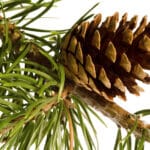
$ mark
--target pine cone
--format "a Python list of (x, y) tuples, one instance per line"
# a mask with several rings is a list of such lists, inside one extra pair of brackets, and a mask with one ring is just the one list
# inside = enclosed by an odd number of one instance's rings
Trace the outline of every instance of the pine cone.
[(142, 88), (136, 83), (136, 79), (137, 79), (145, 83), (149, 83), (150, 79), (149, 75), (142, 69), (150, 69), (150, 22), (148, 25), (146, 17), (143, 18), (139, 26), (135, 29), (137, 22), (137, 16), (135, 16), (129, 21), (127, 21), (127, 14), (124, 14), (120, 22), (118, 23), (119, 17), (118, 13), (113, 14), (115, 15), (108, 17), (101, 25), (101, 13), (95, 16), (92, 22), (85, 21), (80, 24), (75, 26), (64, 38), (61, 50), (61, 62), (65, 67), (66, 74), (67, 78), (74, 81), (78, 85), (82, 86), (91, 91), (93, 91), (102, 96), (107, 100), (112, 101), (115, 96), (120, 96), (124, 99), (126, 99), (125, 92), (125, 87), (132, 93), (138, 95)]

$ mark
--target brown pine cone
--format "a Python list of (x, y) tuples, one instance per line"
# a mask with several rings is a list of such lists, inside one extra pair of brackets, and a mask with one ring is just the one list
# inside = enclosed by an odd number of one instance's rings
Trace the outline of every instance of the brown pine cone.
[(74, 81), (78, 85), (82, 86), (91, 91), (95, 92), (106, 99), (112, 101), (115, 96), (120, 96), (124, 99), (126, 99), (125, 94), (125, 87), (132, 93), (138, 95), (142, 88), (136, 83), (136, 79), (137, 79), (145, 83), (149, 83), (150, 79), (149, 75), (142, 69), (150, 69), (150, 22), (148, 25), (146, 17), (143, 18), (139, 26), (136, 29), (137, 21), (137, 16), (135, 16), (129, 21), (127, 21), (127, 14), (124, 14), (120, 22), (118, 22), (119, 18), (118, 13), (113, 14), (115, 15), (108, 17), (101, 25), (101, 14), (96, 15), (92, 22), (85, 21), (77, 25), (67, 34), (63, 40), (61, 55), (61, 62), (65, 66), (65, 70), (67, 78)]

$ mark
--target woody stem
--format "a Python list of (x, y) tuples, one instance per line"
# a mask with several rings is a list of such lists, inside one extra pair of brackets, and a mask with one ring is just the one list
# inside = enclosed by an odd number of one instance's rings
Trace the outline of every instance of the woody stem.
[(136, 127), (133, 132), (136, 137), (141, 138), (144, 134), (144, 139), (148, 142), (150, 142), (150, 124), (147, 124), (145, 123), (134, 115), (135, 114), (132, 114), (121, 107), (114, 102), (111, 102), (106, 100), (102, 97), (101, 97), (97, 94), (93, 92), (89, 91), (84, 88), (76, 86), (78, 87), (73, 88), (75, 89), (70, 93), (70, 95), (74, 95), (82, 99), (82, 101), (83, 101), (94, 108), (102, 113), (106, 116), (108, 117), (116, 123), (117, 125), (122, 127), (128, 130), (132, 130), (135, 126), (136, 123)]

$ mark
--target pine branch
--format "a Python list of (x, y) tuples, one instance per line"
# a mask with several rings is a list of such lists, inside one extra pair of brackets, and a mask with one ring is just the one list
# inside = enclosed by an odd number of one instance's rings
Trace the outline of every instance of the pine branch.
[(109, 101), (111, 102), (106, 101), (103, 97), (101, 97), (97, 94), (89, 91), (84, 88), (80, 87), (76, 86), (78, 87), (72, 88), (74, 89), (70, 92), (70, 96), (73, 96), (71, 95), (78, 97), (86, 103), (102, 113), (106, 116), (112, 120), (120, 127), (122, 127), (130, 131), (131, 130), (132, 130), (136, 123), (137, 121), (137, 124), (133, 132), (137, 138), (142, 138), (144, 135), (144, 139), (149, 142), (150, 142), (150, 124), (147, 124), (139, 118), (134, 114), (132, 114), (121, 107), (114, 102)]
[[(115, 103), (107, 100), (100, 94), (93, 81), (96, 77), (95, 69), (92, 60), (95, 54), (91, 51), (91, 55), (83, 59), (82, 54), (81, 44), (76, 45), (78, 39), (81, 43), (89, 38), (92, 43), (93, 50), (100, 50), (101, 40), (98, 32), (97, 27), (101, 19), (101, 15), (97, 15), (92, 23), (82, 22), (92, 16), (88, 14), (97, 4), (84, 14), (68, 32), (69, 38), (67, 36), (62, 39), (61, 34), (65, 34), (67, 30), (56, 31), (43, 29), (35, 29), (27, 26), (33, 22), (54, 6), (55, 0), (48, 2), (38, 1), (36, 5), (32, 2), (18, 1), (20, 0), (1, 4), (1, 8), (4, 16), (0, 18), (0, 37), (2, 44), (0, 54), (0, 64), (1, 68), (0, 81), (1, 96), (0, 103), (0, 110), (2, 114), (0, 117), (1, 121), (0, 128), (0, 142), (4, 142), (3, 149), (14, 147), (21, 149), (28, 149), (34, 143), (38, 149), (42, 140), (45, 136), (46, 138), (44, 149), (61, 149), (60, 145), (69, 150), (83, 148), (77, 133), (77, 128), (80, 126), (87, 145), (88, 149), (96, 149), (95, 144), (85, 123), (84, 118), (88, 121), (93, 133), (97, 134), (89, 116), (89, 110), (101, 121), (99, 117), (90, 109), (88, 105), (92, 106), (114, 121), (119, 127), (127, 128), (128, 134), (126, 139), (129, 139), (132, 132), (143, 144), (145, 140), (150, 142), (150, 124), (144, 123), (141, 119), (122, 108)], [(136, 49), (138, 44), (140, 50), (148, 53), (149, 47), (149, 36), (149, 25), (146, 25), (146, 18), (143, 18), (139, 27), (133, 35), (132, 31), (136, 23), (136, 16), (129, 23), (124, 15), (121, 21), (115, 41), (119, 41), (120, 37), (123, 33), (123, 45), (129, 47), (135, 37), (135, 40), (132, 49)], [(133, 84), (132, 86), (126, 79), (122, 77), (123, 81), (131, 92), (139, 94), (139, 88), (133, 78), (137, 78), (144, 82), (149, 82), (150, 78), (134, 61), (130, 62), (125, 49), (122, 53), (120, 65), (128, 74)], [(99, 79), (105, 85), (98, 88), (103, 87), (108, 95), (106, 98), (119, 94), (124, 97), (124, 89), (123, 84), (118, 77), (114, 84), (116, 89), (112, 92), (105, 87), (111, 88), (109, 79), (103, 67), (101, 73)], [(108, 43), (106, 35), (111, 36), (107, 38), (113, 39), (113, 35), (115, 30), (115, 26), (118, 20), (118, 13), (113, 16), (107, 18), (100, 29), (101, 35), (106, 41), (104, 49)], [(110, 41), (107, 50), (106, 56), (108, 60), (105, 65), (109, 65), (110, 61), (114, 63), (116, 60), (116, 50)], [(77, 86), (81, 84), (72, 84), (72, 81), (68, 80), (68, 73), (59, 63), (63, 64), (65, 69), (69, 68), (73, 75), (74, 79), (84, 79), (80, 82), (86, 87)], [(5, 11), (9, 11), (13, 10), (13, 6), (17, 6), (20, 12), (11, 16), (10, 19), (5, 18)], [(65, 65), (60, 59), (66, 59), (65, 55), (60, 54), (60, 47), (67, 51), (72, 58), (68, 61)], [(136, 58), (144, 68), (150, 68), (147, 62), (149, 55), (144, 55), (146, 59), (142, 61), (138, 60), (140, 55)], [(28, 14), (37, 10), (42, 7), (43, 11), (39, 12), (35, 18), (27, 18)], [(80, 68), (81, 74), (76, 77), (77, 71), (76, 56), (80, 64)], [(44, 35), (41, 37), (25, 31), (43, 32)], [(73, 57), (76, 46), (78, 49), (78, 54)], [(52, 51), (56, 54), (52, 58), (49, 53)], [(90, 44), (88, 43), (82, 47), (88, 49)], [(48, 52), (43, 49), (45, 45), (49, 47)], [(131, 74), (129, 74), (132, 64), (134, 66)], [(84, 37), (89, 29), (88, 38)], [(18, 25), (24, 20), (23, 26)], [(86, 73), (89, 79), (85, 80)], [(69, 39), (66, 43), (65, 39), (66, 37)], [(82, 63), (86, 58), (86, 64)], [(89, 91), (91, 87), (94, 92)], [(50, 42), (46, 39), (50, 37)], [(20, 67), (22, 63), (25, 67)], [(65, 83), (65, 73), (67, 80)], [(16, 24), (13, 24), (14, 18)], [(50, 34), (45, 35), (48, 31)], [(121, 72), (121, 76), (125, 76)], [(109, 76), (111, 81), (113, 79)], [(73, 39), (71, 36), (74, 34)], [(94, 37), (92, 33), (94, 31)], [(144, 28), (146, 29), (143, 33)], [(61, 39), (64, 43), (62, 44)], [(84, 68), (82, 68), (81, 63)]]
[[(114, 121), (117, 125), (122, 127), (128, 130), (132, 130), (132, 129), (134, 126), (136, 121), (136, 117), (135, 115), (128, 112), (113, 102), (109, 102), (103, 99), (105, 98), (101, 97), (95, 93), (89, 91), (85, 89), (80, 87), (75, 87), (77, 88), (73, 88), (72, 94), (78, 97), (80, 97), (80, 99), (84, 101), (88, 104), (97, 109), (101, 112), (106, 116), (107, 116)], [(27, 56), (29, 60), (39, 63), (43, 65), (48, 68), (52, 67), (51, 66), (48, 60), (46, 54), (44, 57), (40, 51), (38, 45), (32, 44), (33, 46), (32, 45), (33, 50), (30, 50)], [(140, 139), (143, 135), (144, 132), (145, 141), (146, 139), (149, 143), (150, 141), (150, 125), (145, 123), (139, 119), (137, 121), (137, 126), (135, 130), (133, 131), (135, 135)], [(20, 40), (21, 35), (22, 37), (22, 33), (17, 30), (15, 30), (13, 25), (9, 24), (9, 28), (10, 28), (15, 31), (14, 34), (14, 36), (16, 35), (20, 38), (17, 38), (12, 36), (12, 39), (15, 39)], [(45, 110), (43, 111), (48, 111), (51, 107), (52, 105), (51, 103), (41, 109)], [(68, 114), (69, 122), (70, 126), (70, 130), (73, 131), (71, 128), (72, 124), (71, 126), (72, 123), (69, 113)], [(1, 132), (4, 132), (8, 130), (10, 130), (14, 127), (7, 127)], [(73, 135), (70, 135), (71, 143), (72, 146), (73, 138), (72, 140)], [(69, 93), (65, 93), (65, 96), (61, 96), (63, 97), (67, 97), (67, 94)], [(14, 41), (17, 43), (20, 41)], [(16, 32), (18, 33), (16, 34), (15, 32)], [(70, 133), (73, 134), (73, 133), (74, 132)]]

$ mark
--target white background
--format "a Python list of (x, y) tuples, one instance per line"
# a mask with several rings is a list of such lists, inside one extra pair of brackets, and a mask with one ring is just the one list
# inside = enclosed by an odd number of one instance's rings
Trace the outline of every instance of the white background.
[[(147, 15), (148, 16), (148, 20), (150, 20), (150, 1), (148, 0), (62, 0), (62, 2), (58, 3), (58, 8), (54, 9), (49, 17), (55, 17), (48, 20), (50, 21), (44, 22), (43, 20), (42, 27), (47, 26), (52, 29), (56, 28), (57, 29), (63, 29), (71, 27), (83, 14), (97, 2), (100, 2), (99, 6), (95, 9), (94, 10), (93, 12), (98, 13), (102, 13), (103, 17), (103, 21), (108, 15), (113, 15), (116, 11), (120, 13), (120, 18), (126, 12), (128, 12), (128, 18), (130, 19), (134, 15), (138, 15), (140, 20), (143, 16)], [(97, 132), (98, 136), (100, 150), (113, 150), (114, 142), (115, 142), (116, 134), (117, 129), (115, 124), (107, 118), (100, 114), (100, 116), (102, 116), (106, 123), (108, 127), (107, 128), (103, 126), (99, 123), (97, 121), (93, 120), (96, 125)], [(134, 95), (132, 95), (127, 92), (127, 102), (124, 102), (116, 98), (116, 102), (120, 104), (122, 106), (129, 111), (133, 113), (139, 110), (143, 109), (150, 108), (150, 86), (146, 85), (140, 83), (140, 84), (144, 89), (145, 91), (138, 97)], [(145, 150), (150, 150), (150, 144), (146, 143)], [(146, 118), (149, 122), (150, 124), (150, 118)]]

